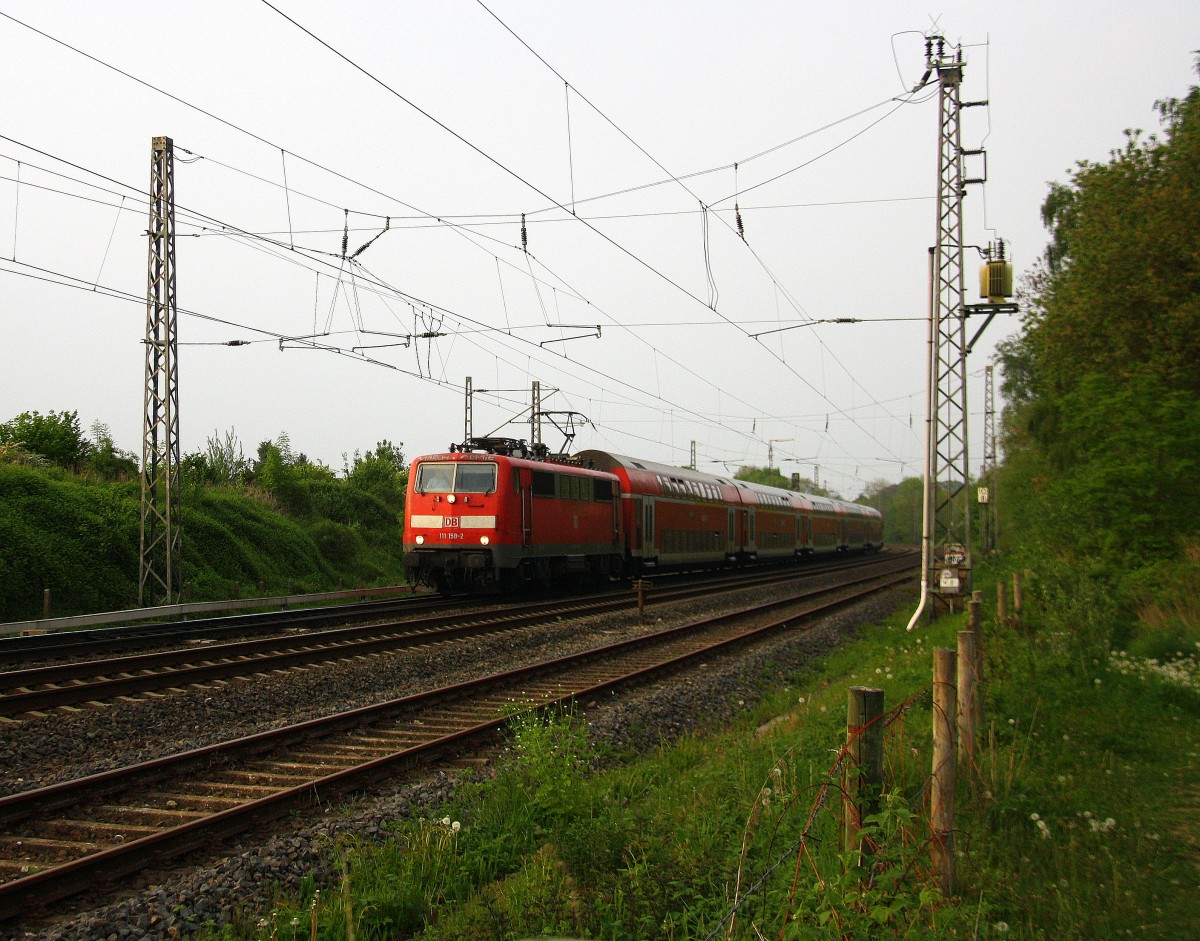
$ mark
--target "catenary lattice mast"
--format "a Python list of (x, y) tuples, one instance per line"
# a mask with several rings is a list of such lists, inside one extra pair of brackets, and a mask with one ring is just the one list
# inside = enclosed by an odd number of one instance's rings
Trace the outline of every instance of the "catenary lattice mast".
[(152, 138), (147, 309), (145, 343), (145, 385), (142, 464), (139, 605), (179, 602), (182, 591), (181, 545), (181, 496), (180, 479), (174, 181), (174, 155), (171, 137)]

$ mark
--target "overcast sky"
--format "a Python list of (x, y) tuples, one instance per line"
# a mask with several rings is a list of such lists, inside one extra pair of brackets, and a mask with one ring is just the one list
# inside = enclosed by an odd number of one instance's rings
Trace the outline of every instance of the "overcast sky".
[[(150, 141), (157, 134), (175, 141), (182, 450), (195, 451), (232, 428), (248, 452), (287, 431), (293, 448), (340, 470), (343, 456), (389, 438), (410, 456), (442, 450), (463, 437), (465, 377), (474, 382), (474, 433), (528, 437), (529, 385), (541, 382), (545, 411), (577, 413), (574, 449), (601, 448), (682, 466), (694, 440), (700, 468), (723, 473), (768, 459), (854, 498), (868, 481), (920, 473), (928, 248), (935, 237), (937, 99), (909, 92), (924, 70), (924, 33), (939, 32), (965, 51), (964, 101), (989, 101), (963, 113), (964, 147), (986, 147), (987, 184), (970, 188), (963, 217), (968, 244), (1007, 240), (1019, 275), (1045, 247), (1038, 211), (1048, 187), (1080, 160), (1105, 161), (1127, 128), (1158, 129), (1154, 100), (1187, 93), (1200, 40), (1200, 4), (1189, 2), (960, 3), (938, 11), (910, 2), (799, 2), (444, 0), (435, 3), (226, 0), (0, 0), (0, 421), (26, 411), (77, 410), (83, 427), (104, 421), (122, 448), (141, 450)], [(995, 320), (970, 358), (971, 468), (982, 460), (983, 370), (1015, 319)], [(555, 449), (564, 439), (546, 420), (542, 436)], [(979, 259), (967, 253), (967, 283), (973, 289)]]

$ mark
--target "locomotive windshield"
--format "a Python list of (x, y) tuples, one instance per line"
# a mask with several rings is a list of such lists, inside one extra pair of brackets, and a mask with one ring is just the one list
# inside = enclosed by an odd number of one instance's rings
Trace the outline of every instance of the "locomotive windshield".
[(490, 493), (496, 489), (496, 467), (495, 463), (477, 462), (423, 462), (418, 467), (415, 487), (416, 493)]

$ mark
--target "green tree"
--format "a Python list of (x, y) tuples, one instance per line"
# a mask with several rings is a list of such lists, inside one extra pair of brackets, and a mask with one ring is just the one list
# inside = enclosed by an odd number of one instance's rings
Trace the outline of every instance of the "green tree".
[(249, 468), (241, 443), (234, 429), (229, 428), (222, 437), (214, 430), (214, 435), (207, 438), (204, 459), (204, 465), (212, 482), (222, 484), (238, 484), (243, 482)]
[(1166, 561), (1180, 558), (1184, 544), (1200, 536), (1200, 259), (1200, 92), (1194, 87), (1185, 98), (1156, 104), (1163, 128), (1161, 138), (1127, 130), (1125, 144), (1104, 163), (1078, 163), (1067, 182), (1053, 184), (1041, 211), (1051, 237), (1045, 256), (1023, 284), (1022, 297), (1027, 311), (1020, 334), (999, 346), (1005, 398), (1001, 491), (1015, 496), (1003, 502), (1001, 534), (1025, 547), (1040, 546), (1073, 565), (1113, 574), (1119, 590), (1147, 584)]
[(790, 489), (790, 482), (778, 469), (753, 466), (741, 466), (734, 475), (734, 479), (786, 489)]
[(91, 452), (92, 446), (83, 435), (76, 411), (50, 412), (45, 415), (30, 410), (0, 425), (0, 443), (22, 446), (26, 451), (38, 454), (54, 464), (70, 469), (76, 468)]
[(910, 477), (896, 483), (880, 480), (873, 481), (866, 486), (856, 501), (879, 509), (884, 518), (884, 541), (893, 544), (918, 545), (922, 537), (922, 515), (924, 486), (922, 478)]
[(352, 464), (347, 467), (346, 478), (350, 485), (376, 497), (391, 509), (399, 511), (403, 506), (407, 474), (407, 467), (401, 444), (396, 445), (385, 439), (377, 443), (376, 447), (361, 455), (356, 450)]
[(1078, 163), (1068, 184), (1054, 184), (1043, 207), (1043, 218), (1051, 233), (1050, 247), (1026, 297), (1033, 304), (1024, 337), (1033, 357), (1033, 373), (1043, 392), (1055, 393), (1072, 389), (1084, 374), (1101, 374), (1127, 379), (1136, 374), (1154, 375), (1171, 387), (1200, 391), (1200, 371), (1196, 367), (1200, 343), (1200, 254), (1195, 237), (1200, 230), (1200, 91), (1193, 89), (1185, 99), (1158, 103), (1165, 136), (1144, 138), (1139, 131), (1127, 131), (1126, 143), (1106, 164)]
[(290, 445), (290, 440), (286, 432), (282, 432), (277, 442), (269, 440), (261, 442), (258, 448), (258, 459), (254, 468), (254, 482), (263, 490), (272, 496), (282, 508), (293, 514), (303, 515), (309, 511), (311, 504), (308, 492), (301, 484), (301, 474), (296, 470), (295, 458)]
[(777, 468), (767, 468), (748, 465), (740, 467), (733, 478), (808, 494), (838, 498), (837, 494), (815, 483), (812, 479), (796, 475), (788, 479)]
[(91, 426), (91, 435), (90, 450), (83, 463), (86, 473), (104, 480), (125, 481), (137, 478), (139, 474), (139, 463), (137, 455), (116, 447), (109, 425), (96, 419)]

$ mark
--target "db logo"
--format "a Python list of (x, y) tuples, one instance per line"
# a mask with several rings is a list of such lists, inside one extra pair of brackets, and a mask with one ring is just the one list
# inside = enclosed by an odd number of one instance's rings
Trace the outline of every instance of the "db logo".
[(443, 518), (443, 526), (446, 528), (458, 528), (460, 525), (460, 517), (456, 516), (447, 516)]

